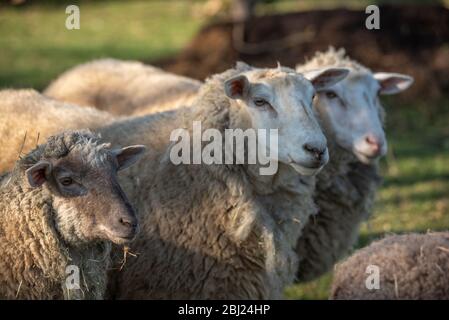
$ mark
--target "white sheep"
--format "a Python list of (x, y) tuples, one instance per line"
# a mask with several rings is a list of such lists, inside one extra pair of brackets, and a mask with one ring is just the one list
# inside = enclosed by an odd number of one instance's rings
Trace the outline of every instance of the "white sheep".
[(79, 65), (67, 71), (50, 84), (43, 94), (61, 101), (81, 105), (91, 106), (118, 115), (140, 115), (163, 111), (185, 105), (190, 105), (201, 85), (199, 81), (168, 73), (160, 69), (134, 61), (124, 61), (112, 59), (102, 59)]
[(357, 240), (360, 224), (368, 218), (371, 214), (376, 191), (380, 182), (378, 159), (387, 152), (387, 143), (383, 127), (384, 111), (379, 99), (378, 95), (398, 93), (408, 88), (413, 82), (412, 77), (395, 73), (375, 73), (346, 56), (343, 48), (337, 51), (331, 48), (326, 52), (319, 52), (309, 61), (302, 65), (297, 66), (297, 71), (307, 73), (331, 67), (341, 67), (350, 69), (349, 75), (339, 83), (318, 92), (314, 106), (327, 139), (330, 153), (330, 162), (318, 175), (314, 199), (319, 209), (318, 214), (311, 218), (298, 241), (297, 250), (300, 261), (298, 276), (299, 281), (310, 280), (330, 270), (334, 264), (350, 250)]
[(395, 300), (399, 299), (418, 300), (449, 300), (449, 232), (435, 232), (437, 233), (396, 235), (388, 236), (381, 240), (374, 242), (369, 246), (359, 250), (335, 268), (334, 278), (331, 293), (331, 299), (340, 299), (351, 300), (356, 299)]
[(109, 149), (107, 144), (98, 144), (99, 138), (87, 131), (63, 132), (52, 137), (17, 162), (14, 171), (3, 176), (0, 187), (0, 299), (102, 299), (106, 288), (107, 273), (110, 265), (110, 241), (119, 244), (126, 243), (135, 237), (137, 229), (137, 219), (133, 210), (117, 181), (116, 172), (132, 164), (143, 150), (143, 146), (136, 146), (114, 150)]
[[(300, 227), (316, 209), (311, 198), (315, 179), (310, 175), (319, 171), (327, 160), (326, 141), (315, 119), (311, 108), (314, 91), (332, 85), (347, 74), (346, 69), (331, 69), (315, 75), (310, 82), (293, 70), (285, 68), (257, 69), (239, 63), (236, 68), (215, 76), (206, 81), (191, 109), (180, 109), (167, 116), (159, 114), (116, 123), (99, 130), (104, 138), (120, 144), (129, 143), (139, 137), (152, 150), (139, 165), (132, 168), (121, 182), (138, 209), (142, 223), (142, 229), (136, 241), (130, 246), (137, 258), (130, 257), (123, 270), (112, 277), (113, 298), (197, 299), (239, 299), (280, 298), (284, 287), (293, 281), (297, 266), (297, 259), (293, 248), (300, 233)], [(258, 164), (199, 165), (175, 164), (169, 159), (173, 145), (168, 142), (170, 129), (187, 128), (191, 136), (193, 120), (201, 121), (203, 130), (214, 128), (224, 136), (225, 129), (258, 129), (279, 128), (278, 156), (273, 159), (279, 166), (276, 175), (260, 175)], [(162, 135), (158, 128), (165, 128)], [(165, 148), (159, 144), (165, 140)]]
[(0, 145), (0, 173), (11, 170), (15, 162), (22, 154), (26, 154), (38, 144), (46, 139), (50, 136), (64, 130), (86, 128), (95, 128), (112, 122), (116, 118), (109, 114), (90, 107), (81, 107), (64, 103), (47, 98), (33, 90), (0, 90), (0, 135), (2, 142)]

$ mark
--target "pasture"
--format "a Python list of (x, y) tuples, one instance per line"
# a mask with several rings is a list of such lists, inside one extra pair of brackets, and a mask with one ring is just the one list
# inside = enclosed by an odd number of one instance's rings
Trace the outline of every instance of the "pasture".
[[(42, 91), (52, 79), (71, 66), (97, 58), (108, 57), (144, 61), (150, 63), (177, 54), (194, 36), (207, 21), (195, 12), (197, 1), (82, 1), (81, 6), (81, 29), (69, 31), (64, 26), (66, 16), (64, 6), (49, 2), (42, 5), (30, 5), (22, 7), (0, 7), (0, 88), (20, 88), (31, 87)], [(426, 97), (411, 99), (388, 98), (383, 100), (387, 113), (387, 123), (386, 127), (389, 144), (389, 154), (382, 161), (383, 185), (379, 193), (372, 219), (363, 225), (358, 247), (365, 246), (373, 240), (389, 233), (400, 233), (413, 231), (424, 232), (428, 230), (449, 230), (449, 95), (434, 99)], [(286, 291), (286, 297), (292, 299), (326, 299), (333, 274), (329, 273), (319, 279), (305, 284), (291, 286)], [(282, 2), (263, 9), (279, 12), (295, 9), (303, 9), (312, 7), (308, 0), (302, 8)], [(327, 6), (326, 1), (320, 1), (318, 5)]]

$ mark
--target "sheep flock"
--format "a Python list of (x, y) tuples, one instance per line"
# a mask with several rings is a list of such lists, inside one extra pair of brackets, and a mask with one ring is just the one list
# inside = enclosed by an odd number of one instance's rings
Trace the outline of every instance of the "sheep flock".
[(344, 50), (331, 47), (292, 69), (279, 65), (269, 68), (257, 68), (238, 61), (234, 67), (200, 81), (176, 75), (139, 62), (105, 59), (88, 62), (68, 70), (57, 78), (41, 93), (31, 89), (0, 90), (0, 133), (2, 137), (0, 165), (0, 299), (282, 299), (285, 287), (314, 279), (335, 268), (330, 299), (449, 299), (449, 239), (446, 232), (389, 236), (353, 253), (361, 224), (369, 219), (372, 213), (377, 190), (382, 183), (378, 161), (387, 154), (388, 145), (384, 127), (385, 115), (380, 96), (397, 94), (409, 88), (414, 78), (398, 73), (373, 71), (347, 56)]

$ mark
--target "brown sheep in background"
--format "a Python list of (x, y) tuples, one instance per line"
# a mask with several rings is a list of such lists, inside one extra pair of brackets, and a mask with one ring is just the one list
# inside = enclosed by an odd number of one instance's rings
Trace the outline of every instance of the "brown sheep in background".
[[(414, 300), (429, 299), (449, 299), (449, 232), (435, 232), (437, 233), (395, 235), (387, 237), (359, 250), (335, 268), (334, 278), (331, 293), (331, 299), (410, 299)], [(378, 266), (380, 280), (378, 289), (367, 289), (366, 282), (370, 274), (366, 272), (369, 265)]]

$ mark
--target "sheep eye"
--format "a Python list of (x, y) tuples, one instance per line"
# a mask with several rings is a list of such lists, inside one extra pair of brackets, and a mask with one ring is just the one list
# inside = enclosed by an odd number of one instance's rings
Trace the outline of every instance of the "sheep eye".
[(65, 178), (60, 179), (60, 183), (64, 186), (69, 186), (73, 184), (73, 179), (69, 177), (65, 177)]
[(268, 102), (266, 100), (259, 98), (254, 99), (253, 101), (255, 105), (260, 107), (266, 105), (268, 105)]
[(337, 98), (337, 94), (335, 92), (331, 91), (327, 91), (325, 94), (328, 99), (332, 99)]

